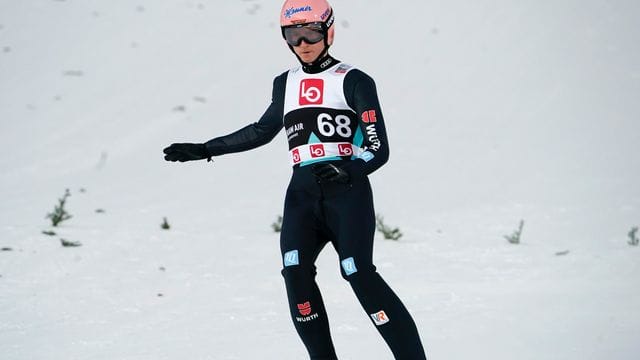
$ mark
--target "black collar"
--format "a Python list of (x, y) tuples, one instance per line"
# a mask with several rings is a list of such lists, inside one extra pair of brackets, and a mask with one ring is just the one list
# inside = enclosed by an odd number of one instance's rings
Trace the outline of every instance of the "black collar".
[(325, 56), (321, 57), (312, 63), (310, 64), (302, 64), (302, 68), (305, 73), (316, 74), (321, 72), (327, 69), (340, 62), (340, 61), (334, 58), (327, 53)]

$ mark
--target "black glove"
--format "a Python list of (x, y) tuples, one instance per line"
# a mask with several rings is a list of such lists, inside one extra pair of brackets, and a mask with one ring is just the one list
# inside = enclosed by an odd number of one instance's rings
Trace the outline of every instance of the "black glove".
[(211, 156), (207, 150), (206, 146), (204, 144), (182, 143), (174, 143), (168, 147), (163, 150), (164, 154), (165, 154), (164, 159), (168, 161), (178, 161), (182, 162), (196, 160), (208, 159), (208, 161), (211, 161)]
[(311, 170), (314, 175), (321, 181), (329, 181), (344, 184), (348, 183), (350, 179), (349, 173), (341, 168), (332, 164), (328, 163), (320, 163), (312, 166)]

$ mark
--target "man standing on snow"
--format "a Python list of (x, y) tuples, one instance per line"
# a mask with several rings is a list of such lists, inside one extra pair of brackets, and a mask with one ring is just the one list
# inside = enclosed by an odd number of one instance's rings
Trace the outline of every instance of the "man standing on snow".
[(328, 318), (319, 289), (315, 281), (316, 269), (314, 264), (322, 248), (330, 241), (339, 255), (342, 276), (349, 282), (362, 306), (398, 360), (422, 360), (426, 358), (414, 321), (402, 302), (377, 272), (372, 260), (375, 219), (371, 188), (367, 176), (388, 161), (389, 151), (386, 132), (374, 81), (363, 72), (332, 57), (328, 51), (334, 40), (334, 13), (327, 0), (286, 0), (280, 16), (282, 35), (302, 65), (277, 76), (274, 81), (271, 104), (259, 121), (228, 135), (212, 139), (205, 143), (176, 143), (164, 149), (166, 160), (179, 162), (207, 159), (225, 154), (249, 150), (270, 142), (282, 128), (286, 128), (293, 173), (286, 195), (280, 245), (283, 259), (283, 271), (292, 319), (296, 329), (312, 360), (333, 360), (337, 358), (330, 334)]

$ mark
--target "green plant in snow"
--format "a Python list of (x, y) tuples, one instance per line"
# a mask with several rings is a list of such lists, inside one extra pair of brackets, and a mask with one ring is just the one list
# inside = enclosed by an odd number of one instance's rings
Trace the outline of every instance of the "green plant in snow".
[(62, 247), (79, 247), (83, 245), (79, 242), (68, 241), (68, 240), (62, 238), (60, 239)]
[(171, 227), (166, 217), (165, 218), (164, 216), (163, 221), (161, 225), (161, 228), (165, 230), (169, 230)]
[(519, 228), (510, 235), (506, 235), (504, 236), (507, 241), (512, 244), (519, 244), (521, 241), (521, 236), (524, 224), (524, 220), (521, 220), (519, 224)]
[(638, 246), (639, 242), (639, 240), (637, 236), (637, 233), (639, 229), (638, 227), (634, 227), (629, 231), (628, 235), (629, 239), (628, 244), (634, 246)]
[(383, 234), (384, 238), (388, 240), (393, 240), (397, 241), (401, 238), (403, 234), (401, 232), (399, 228), (392, 228), (388, 226), (384, 223), (384, 218), (380, 215), (376, 215), (376, 229)]
[(282, 229), (283, 217), (279, 215), (274, 223), (271, 224), (273, 231), (277, 233), (282, 231)]
[(56, 227), (62, 222), (73, 217), (66, 211), (65, 207), (67, 199), (70, 195), (69, 189), (66, 189), (65, 193), (62, 198), (58, 199), (58, 204), (54, 208), (53, 212), (47, 214), (46, 218), (50, 219), (52, 223), (52, 226)]

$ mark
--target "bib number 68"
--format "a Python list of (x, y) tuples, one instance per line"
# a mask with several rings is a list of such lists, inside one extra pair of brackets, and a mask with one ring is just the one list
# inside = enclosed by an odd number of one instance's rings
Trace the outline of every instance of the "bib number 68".
[(350, 138), (352, 134), (352, 131), (350, 127), (351, 121), (349, 117), (345, 115), (337, 115), (334, 120), (329, 114), (323, 113), (318, 115), (317, 122), (317, 126), (318, 130), (322, 135), (326, 137), (330, 137), (337, 133), (340, 136), (346, 138)]

